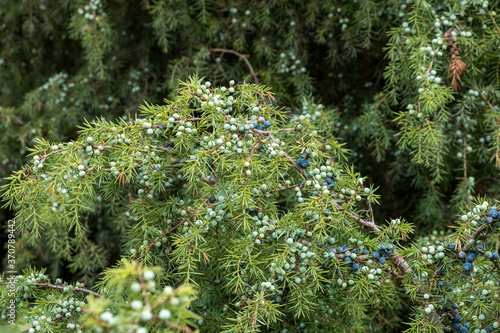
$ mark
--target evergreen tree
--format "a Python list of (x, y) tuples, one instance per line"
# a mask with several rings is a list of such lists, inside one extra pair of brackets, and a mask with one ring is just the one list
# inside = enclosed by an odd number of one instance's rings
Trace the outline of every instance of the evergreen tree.
[[(126, 330), (148, 329), (127, 307), (137, 294), (120, 297), (112, 285), (131, 285), (142, 276), (141, 270), (154, 269), (157, 287), (192, 285), (197, 293), (190, 313), (183, 306), (167, 309), (180, 319), (158, 327), (158, 306), (151, 310), (155, 330), (197, 329), (204, 331), (244, 330), (243, 324), (260, 331), (292, 330), (327, 331), (332, 330), (418, 332), (435, 327), (464, 330), (466, 322), (480, 332), (498, 321), (498, 307), (495, 302), (497, 234), (495, 201), (500, 163), (499, 84), (498, 55), (500, 30), (497, 16), (498, 0), (268, 1), (153, 0), (134, 1), (0, 0), (0, 173), (5, 205), (1, 211), (5, 255), (2, 266), (8, 272), (11, 218), (15, 219), (16, 269), (23, 272), (16, 285), (23, 298), (22, 321), (30, 326), (58, 294), (61, 282), (78, 289), (81, 282), (102, 295), (113, 316), (119, 315)], [(64, 290), (63, 298), (86, 303), (93, 316), (56, 321), (64, 331), (69, 323), (108, 331), (105, 321), (91, 322), (105, 310), (102, 304), (86, 302), (85, 291)], [(309, 259), (302, 273), (298, 257), (296, 277), (273, 259), (284, 260), (283, 235), (268, 228), (275, 225), (291, 239), (290, 250)], [(247, 249), (242, 234), (265, 243), (251, 247), (241, 280), (225, 280), (239, 269), (229, 264), (235, 252)], [(238, 164), (242, 155), (264, 154), (266, 148), (269, 156), (247, 166)], [(387, 283), (372, 290), (372, 283), (359, 283), (365, 266), (376, 281)], [(258, 294), (269, 308), (255, 308), (255, 321), (246, 319)], [(314, 183), (317, 176), (321, 181), (316, 192), (301, 181)], [(451, 312), (458, 311), (465, 321), (452, 323)], [(8, 289), (2, 291), (1, 304), (9, 305)], [(335, 249), (331, 262), (322, 261), (324, 253)], [(336, 239), (326, 250), (323, 236)], [(152, 288), (150, 297), (168, 297)], [(357, 249), (350, 263), (339, 263)], [(193, 236), (197, 246), (185, 248)], [(113, 284), (105, 277), (119, 274)], [(235, 297), (244, 297), (236, 307)], [(332, 194), (331, 202), (321, 199)]]
[[(395, 331), (418, 332), (490, 330), (498, 327), (498, 253), (496, 247), (500, 214), (487, 200), (479, 198), (457, 222), (455, 232), (417, 239), (411, 246), (405, 243), (415, 227), (401, 218), (383, 222), (375, 220), (372, 207), (380, 200), (373, 187), (346, 163), (346, 151), (330, 130), (334, 111), (309, 101), (304, 103), (301, 114), (285, 115), (267, 86), (230, 82), (227, 88), (194, 77), (182, 86), (173, 100), (161, 105), (143, 104), (140, 117), (111, 123), (101, 118), (86, 124), (77, 140), (57, 144), (40, 141), (31, 154), (32, 162), (11, 176), (3, 195), (11, 209), (16, 211), (15, 227), (29, 232), (24, 244), (36, 241), (48, 244), (50, 258), (70, 262), (68, 268), (83, 275), (100, 268), (111, 238), (121, 240), (116, 248), (122, 259), (97, 282), (96, 291), (107, 296), (96, 301), (91, 295), (82, 302), (67, 294), (88, 292), (77, 285), (70, 287), (51, 284), (43, 272), (27, 271), (16, 280), (4, 281), (1, 303), (10, 304), (9, 290), (15, 286), (20, 322), (35, 331), (93, 328), (100, 332), (160, 332), (176, 329), (192, 330), (196, 324), (204, 332), (338, 332)], [(83, 316), (65, 307), (72, 300), (83, 309)], [(188, 310), (184, 310), (192, 292), (186, 285), (193, 286), (197, 293)], [(93, 240), (94, 229), (102, 236), (102, 229), (108, 229), (108, 238)], [(40, 316), (57, 315), (53, 325)], [(158, 293), (166, 285), (180, 288), (176, 297), (171, 287)], [(147, 271), (141, 265), (159, 267)], [(16, 247), (17, 252), (33, 250)]]

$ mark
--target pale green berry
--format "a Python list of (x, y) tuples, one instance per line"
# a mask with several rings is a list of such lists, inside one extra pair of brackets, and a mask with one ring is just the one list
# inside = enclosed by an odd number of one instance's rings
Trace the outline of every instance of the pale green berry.
[(143, 306), (142, 302), (138, 300), (135, 300), (131, 302), (131, 307), (133, 310), (137, 310), (143, 307)]
[(147, 310), (144, 310), (141, 314), (141, 318), (143, 321), (147, 321), (151, 320), (152, 316), (151, 312)]
[(109, 312), (105, 312), (100, 315), (101, 320), (105, 321), (109, 321), (113, 319), (113, 315)]
[(171, 312), (167, 309), (162, 309), (159, 313), (159, 315), (158, 315), (161, 320), (168, 320), (171, 316)]
[(146, 271), (145, 271), (143, 275), (144, 279), (148, 281), (153, 279), (155, 275), (153, 271), (148, 270)]

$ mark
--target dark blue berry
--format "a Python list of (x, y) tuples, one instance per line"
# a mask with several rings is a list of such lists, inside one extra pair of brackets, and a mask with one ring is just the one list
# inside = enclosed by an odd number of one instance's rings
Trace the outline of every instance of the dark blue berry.
[(472, 266), (473, 265), (468, 262), (467, 262), (463, 264), (463, 268), (466, 272), (467, 271), (471, 270)]
[(455, 322), (452, 327), (454, 331), (456, 331), (460, 330), (461, 326), (461, 324), (456, 322)]
[(161, 124), (157, 127), (160, 129), (163, 129), (164, 126)]
[(209, 199), (210, 204), (211, 203), (214, 203), (216, 200), (215, 196), (211, 196)]
[(476, 259), (476, 255), (473, 253), (469, 253), (469, 255), (467, 255), (467, 261), (471, 262), (475, 260)]
[(376, 251), (377, 252), (372, 253), (372, 257), (376, 259), (378, 259), (380, 257), (380, 253)]
[(343, 260), (348, 263), (352, 262), (352, 259), (349, 257), (347, 257)]
[(455, 315), (454, 321), (457, 323), (461, 323), (462, 319), (463, 318), (459, 315), (457, 315), (456, 317)]
[(265, 128), (269, 128), (271, 126), (271, 122), (267, 120), (264, 122), (264, 126)]
[(354, 270), (358, 270), (360, 266), (358, 265), (360, 264), (355, 263), (355, 265), (354, 263), (352, 267), (353, 269)]
[(379, 263), (384, 264), (386, 263), (386, 259), (383, 257), (381, 258), (379, 258), (378, 261)]
[(263, 130), (263, 126), (262, 125), (258, 125), (256, 128), (257, 130), (262, 131)]
[(490, 214), (488, 215), (494, 219), (498, 218), (498, 211), (495, 209), (491, 209), (489, 213)]
[(491, 259), (494, 260), (498, 260), (499, 258), (499, 254), (497, 252), (493, 252), (492, 255)]

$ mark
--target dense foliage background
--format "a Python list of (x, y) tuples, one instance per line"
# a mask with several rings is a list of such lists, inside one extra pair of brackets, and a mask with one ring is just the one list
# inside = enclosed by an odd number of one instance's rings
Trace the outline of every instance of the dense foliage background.
[[(496, 198), (499, 189), (498, 172), (500, 165), (500, 113), (498, 109), (500, 73), (498, 1), (421, 1), (417, 0), (353, 1), (225, 1), (207, 0), (185, 1), (72, 1), (0, 0), (0, 174), (5, 185), (9, 175), (32, 162), (27, 150), (42, 141), (42, 146), (80, 139), (79, 127), (97, 118), (110, 121), (120, 118), (126, 121), (136, 118), (144, 101), (154, 105), (175, 99), (177, 89), (195, 73), (214, 86), (229, 86), (229, 81), (261, 84), (274, 94), (276, 104), (284, 108), (280, 113), (290, 117), (309, 114), (316, 121), (324, 120), (319, 128), (348, 149), (340, 160), (367, 177), (366, 183), (377, 187), (382, 200), (371, 208), (377, 222), (399, 217), (412, 222), (415, 227), (414, 241), (419, 242), (432, 231), (448, 235), (456, 224), (456, 217), (473, 209), (476, 197)], [(94, 284), (102, 270), (116, 263), (129, 248), (128, 233), (136, 221), (98, 195), (86, 204), (91, 207), (81, 221), (90, 232), (88, 237), (78, 238), (68, 232), (65, 223), (45, 224), (38, 234), (30, 223), (18, 232), (18, 268), (45, 267), (51, 277)], [(0, 214), (5, 222), (19, 211), (4, 206)], [(59, 209), (47, 202), (47, 212)], [(7, 241), (7, 231), (0, 236)]]

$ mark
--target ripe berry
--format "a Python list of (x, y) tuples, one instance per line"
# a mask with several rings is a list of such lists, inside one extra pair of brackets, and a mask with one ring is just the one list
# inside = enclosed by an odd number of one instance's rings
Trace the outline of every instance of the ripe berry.
[(309, 166), (309, 161), (306, 159), (299, 158), (297, 162), (297, 163), (300, 167), (305, 168), (308, 166)]
[(265, 128), (269, 128), (271, 126), (271, 122), (268, 120), (267, 119), (264, 123), (264, 126)]
[(467, 262), (463, 264), (463, 268), (466, 272), (467, 271), (471, 270), (472, 266), (473, 265), (468, 262)]
[(210, 204), (211, 203), (214, 203), (216, 200), (215, 196), (211, 196), (209, 199)]

